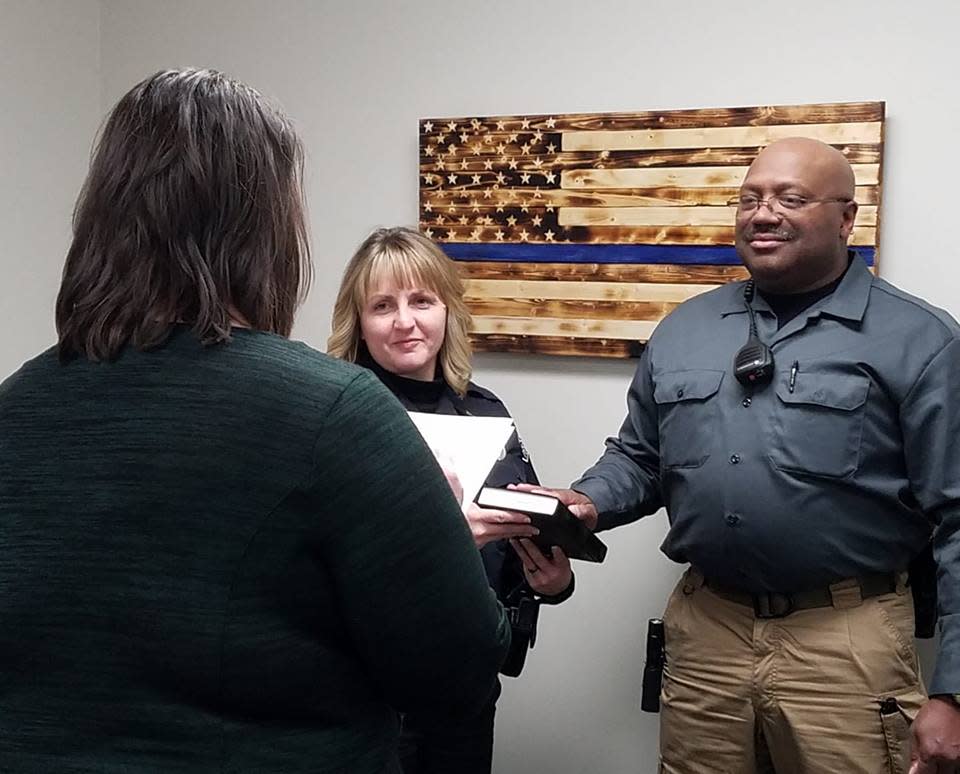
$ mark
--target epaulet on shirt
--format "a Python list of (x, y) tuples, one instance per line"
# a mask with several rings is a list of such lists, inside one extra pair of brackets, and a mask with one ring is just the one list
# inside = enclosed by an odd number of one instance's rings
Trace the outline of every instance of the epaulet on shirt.
[(471, 382), (467, 385), (467, 396), (481, 398), (496, 403), (500, 403), (499, 398), (494, 393)]

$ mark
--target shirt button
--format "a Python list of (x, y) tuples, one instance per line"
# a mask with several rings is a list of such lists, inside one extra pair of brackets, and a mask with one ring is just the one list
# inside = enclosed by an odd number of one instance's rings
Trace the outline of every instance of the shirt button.
[(741, 456), (735, 453), (730, 455), (730, 463), (736, 465), (734, 464), (739, 464), (741, 461)]
[(750, 406), (752, 402), (752, 398), (748, 396), (749, 397), (744, 397), (742, 401), (742, 406), (744, 407), (748, 407)]
[(678, 398), (682, 398), (684, 394), (684, 392), (683, 388), (679, 388), (676, 393)]
[(726, 515), (725, 520), (728, 525), (732, 527), (738, 525), (740, 521), (740, 516), (736, 514), (731, 513)]

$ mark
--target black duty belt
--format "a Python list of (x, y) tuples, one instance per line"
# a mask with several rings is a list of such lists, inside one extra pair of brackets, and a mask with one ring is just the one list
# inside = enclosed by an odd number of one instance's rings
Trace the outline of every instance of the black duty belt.
[(839, 592), (859, 592), (859, 599), (865, 599), (895, 592), (898, 588), (898, 576), (894, 573), (873, 574), (849, 581), (842, 581), (829, 587), (792, 593), (767, 592), (763, 593), (751, 593), (725, 586), (706, 578), (703, 584), (721, 598), (753, 608), (757, 618), (762, 619), (781, 618), (800, 610), (834, 606)]

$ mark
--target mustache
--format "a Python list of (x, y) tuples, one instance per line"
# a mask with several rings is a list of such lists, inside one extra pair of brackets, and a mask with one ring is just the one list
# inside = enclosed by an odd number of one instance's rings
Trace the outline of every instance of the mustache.
[(749, 225), (743, 232), (743, 237), (748, 241), (753, 239), (758, 236), (771, 237), (775, 239), (785, 240), (791, 240), (795, 237), (795, 233), (792, 229), (781, 226), (769, 225), (762, 225)]

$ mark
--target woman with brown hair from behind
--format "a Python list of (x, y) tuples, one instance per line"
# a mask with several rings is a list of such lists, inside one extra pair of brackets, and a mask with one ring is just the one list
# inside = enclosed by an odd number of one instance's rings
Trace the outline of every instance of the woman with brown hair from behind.
[(58, 345), (30, 360), (0, 386), (0, 621), (0, 770), (23, 772), (395, 772), (396, 712), (443, 706), (450, 713), (475, 711), (490, 694), (510, 636), (504, 613), (489, 594), (482, 566), (448, 485), (411, 423), (372, 374), (287, 339), (309, 278), (299, 141), (289, 121), (254, 90), (213, 71), (179, 69), (150, 76), (121, 98), (105, 125), (75, 211), (74, 231), (57, 304)]

